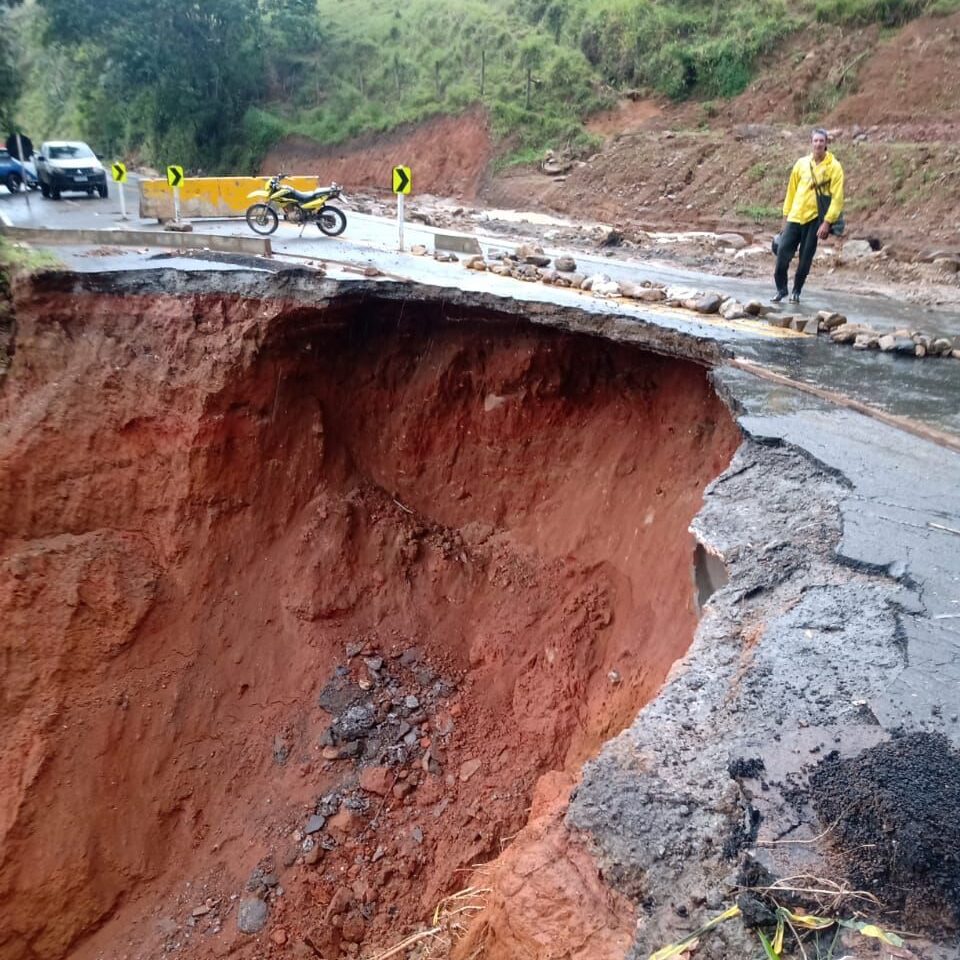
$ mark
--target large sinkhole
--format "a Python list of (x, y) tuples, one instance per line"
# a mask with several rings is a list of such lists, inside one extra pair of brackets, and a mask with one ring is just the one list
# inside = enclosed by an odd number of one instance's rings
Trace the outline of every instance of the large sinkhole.
[(549, 770), (575, 770), (646, 703), (690, 642), (696, 625), (695, 546), (687, 529), (707, 483), (726, 466), (739, 437), (701, 366), (604, 340), (477, 314), (448, 323), (422, 304), (275, 308), (265, 320), (254, 303), (88, 296), (22, 307), (14, 362), (2, 390), (2, 676), (0, 958), (249, 954), (352, 956), (398, 941), (446, 894), (468, 885), (471, 867), (496, 858), (525, 823), (535, 782)]

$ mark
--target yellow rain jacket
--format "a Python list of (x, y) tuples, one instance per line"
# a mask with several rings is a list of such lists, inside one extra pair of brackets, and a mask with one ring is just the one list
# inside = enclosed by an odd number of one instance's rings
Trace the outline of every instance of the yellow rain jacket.
[(789, 180), (783, 207), (783, 214), (790, 222), (805, 224), (818, 218), (817, 196), (814, 181), (814, 175), (821, 194), (829, 196), (831, 200), (825, 219), (831, 224), (836, 222), (843, 210), (844, 173), (840, 164), (828, 150), (822, 161), (816, 165), (811, 154), (801, 158), (795, 163)]

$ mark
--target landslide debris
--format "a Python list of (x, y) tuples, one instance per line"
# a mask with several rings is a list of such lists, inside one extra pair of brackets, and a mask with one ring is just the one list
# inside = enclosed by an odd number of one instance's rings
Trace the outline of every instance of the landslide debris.
[(843, 759), (834, 751), (820, 762), (810, 781), (814, 807), (824, 824), (829, 824), (833, 844), (843, 859), (851, 884), (875, 895), (884, 906), (902, 911), (904, 923), (912, 929), (932, 930), (955, 929), (960, 925), (960, 797), (960, 754), (942, 734), (911, 733), (867, 749), (851, 759)]

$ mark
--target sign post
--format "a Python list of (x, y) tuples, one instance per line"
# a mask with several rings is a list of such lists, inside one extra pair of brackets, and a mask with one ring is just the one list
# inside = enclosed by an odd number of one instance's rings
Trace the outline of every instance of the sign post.
[(112, 164), (111, 170), (114, 182), (118, 184), (121, 213), (121, 221), (128, 221), (125, 203), (125, 190), (124, 185), (127, 180), (127, 169), (123, 162), (117, 161)]
[(172, 165), (167, 167), (167, 175), (168, 183), (173, 189), (175, 219), (176, 223), (180, 221), (180, 186), (184, 178), (184, 174), (183, 167), (178, 165)]
[(397, 196), (398, 247), (399, 252), (404, 252), (404, 197), (411, 192), (412, 182), (412, 176), (410, 168), (405, 166), (395, 166), (392, 173), (392, 182), (393, 190)]

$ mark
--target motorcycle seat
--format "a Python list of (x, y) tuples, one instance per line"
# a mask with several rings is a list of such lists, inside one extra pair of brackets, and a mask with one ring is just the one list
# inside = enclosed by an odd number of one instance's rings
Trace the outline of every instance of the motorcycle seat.
[(324, 196), (330, 196), (334, 191), (330, 188), (320, 188), (311, 192), (303, 192), (290, 188), (289, 192), (291, 196), (301, 203), (309, 202)]

